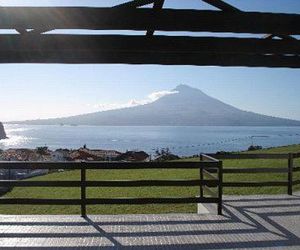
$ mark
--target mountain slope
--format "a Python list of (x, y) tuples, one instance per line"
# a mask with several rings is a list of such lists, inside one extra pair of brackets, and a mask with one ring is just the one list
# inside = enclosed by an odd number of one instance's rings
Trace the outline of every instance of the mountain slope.
[(286, 119), (273, 117), (250, 112), (243, 111), (209, 96), (197, 89), (184, 85), (179, 85), (174, 90), (176, 93), (165, 96), (152, 103), (134, 107), (93, 113), (63, 118), (27, 121), (21, 123), (26, 124), (66, 124), (89, 125), (102, 125), (127, 126), (134, 125), (138, 126), (145, 125), (172, 126), (208, 126), (212, 125), (217, 126), (300, 126), (300, 121)]

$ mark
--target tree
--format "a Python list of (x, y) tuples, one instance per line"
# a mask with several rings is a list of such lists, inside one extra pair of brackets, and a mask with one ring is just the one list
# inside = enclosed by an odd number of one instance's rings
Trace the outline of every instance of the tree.
[(160, 149), (156, 149), (155, 152), (155, 161), (166, 161), (180, 159), (180, 157), (174, 154), (172, 154), (169, 148), (164, 148)]
[(38, 154), (43, 155), (48, 154), (48, 147), (46, 146), (42, 147), (37, 147), (36, 149)]

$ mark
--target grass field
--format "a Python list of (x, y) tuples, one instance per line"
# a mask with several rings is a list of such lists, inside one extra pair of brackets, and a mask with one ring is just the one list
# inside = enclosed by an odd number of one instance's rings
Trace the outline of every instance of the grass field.
[[(195, 196), (199, 195), (199, 187), (137, 187), (133, 188), (87, 188), (87, 198), (138, 197), (174, 197)], [(192, 169), (182, 170), (160, 170), (155, 169), (151, 170), (91, 170), (87, 171), (87, 180), (118, 180), (159, 179), (192, 179), (199, 178), (199, 170)], [(170, 205), (107, 205), (87, 206), (87, 214), (115, 214), (138, 213), (151, 213), (196, 212), (196, 204), (172, 204)], [(20, 198), (80, 198), (80, 188), (55, 188), (51, 187), (33, 188), (17, 187), (3, 197)], [(7, 205), (0, 205), (0, 214), (80, 214), (80, 206), (55, 206)], [(287, 167), (287, 160), (224, 160), (224, 168), (245, 167)], [(287, 181), (287, 173), (283, 174), (228, 174), (224, 175), (224, 181)], [(240, 195), (247, 194), (268, 194), (287, 193), (287, 187), (271, 187), (269, 188), (224, 188), (224, 194), (236, 194)], [(50, 174), (30, 179), (31, 180), (80, 180), (80, 172), (76, 170)], [(300, 145), (288, 146), (256, 151), (252, 151), (256, 153), (287, 153), (300, 152)], [(180, 161), (198, 161), (198, 158), (190, 158), (188, 159), (183, 159)], [(294, 174), (294, 180), (300, 179), (300, 173)], [(300, 159), (294, 161), (295, 166), (300, 166)], [(300, 186), (298, 185), (294, 190), (299, 190)]]

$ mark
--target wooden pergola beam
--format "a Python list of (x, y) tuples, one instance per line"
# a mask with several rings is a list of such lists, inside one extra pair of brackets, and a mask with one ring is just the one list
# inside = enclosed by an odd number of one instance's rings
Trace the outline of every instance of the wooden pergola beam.
[[(162, 9), (163, 8), (164, 0), (155, 0), (153, 7), (153, 10), (157, 11), (156, 12)], [(155, 31), (156, 30), (150, 29), (152, 30), (148, 30), (146, 34), (148, 36), (153, 36)]]
[[(150, 4), (154, 2), (156, 0), (135, 0), (131, 1), (114, 6), (112, 8), (122, 9), (123, 8), (135, 8)], [(52, 30), (46, 29), (37, 29), (35, 30), (30, 31), (31, 34), (41, 34)], [(22, 34), (24, 33), (22, 33), (18, 30), (19, 33)]]
[(213, 6), (221, 10), (226, 11), (232, 12), (235, 11), (240, 11), (239, 9), (223, 1), (219, 0), (201, 0), (204, 2), (208, 3), (208, 4)]
[[(221, 0), (201, 0), (223, 11), (236, 12), (242, 12), (241, 10)], [(296, 40), (298, 40), (290, 36), (286, 35), (280, 35), (268, 34), (263, 36), (264, 39), (272, 39), (277, 36), (278, 37), (282, 39)]]
[(251, 12), (238, 12), (234, 13), (204, 10), (177, 10), (165, 9), (161, 10), (154, 15), (154, 10), (150, 9), (127, 9), (97, 8), (69, 7), (8, 7), (6, 8), (0, 8), (0, 29), (38, 29), (42, 30), (55, 29), (77, 29), (110, 30), (149, 30), (174, 31), (198, 31), (244, 33), (260, 33), (264, 34), (268, 33), (281, 34), (300, 34), (300, 15), (294, 14), (282, 14)]
[(203, 54), (192, 53), (188, 54), (172, 53), (158, 53), (140, 52), (136, 53), (118, 52), (99, 52), (87, 50), (78, 51), (64, 50), (65, 51), (56, 50), (54, 51), (25, 51), (20, 53), (15, 51), (6, 51), (0, 54), (0, 63), (48, 63), (81, 64), (97, 64), (101, 63), (108, 64), (139, 64), (144, 65), (148, 64), (165, 65), (183, 65), (206, 66), (233, 66), (256, 67), (275, 67), (300, 68), (300, 56), (280, 56), (233, 54), (213, 54), (209, 53)]
[(183, 37), (155, 36), (150, 39), (146, 37), (142, 36), (108, 35), (42, 35), (36, 36), (0, 35), (0, 52), (11, 51), (16, 51), (20, 52), (25, 51), (50, 51), (79, 50), (123, 52), (132, 52), (175, 53), (204, 53), (227, 54), (237, 53), (238, 54), (277, 54), (300, 55), (300, 41), (270, 40), (265, 39), (247, 38), (195, 37)]
[[(247, 39), (217, 38), (188, 38), (184, 37), (180, 38), (155, 36), (150, 39), (143, 36), (136, 37), (126, 36), (101, 36), (47, 35), (33, 36), (5, 35), (0, 40), (0, 63), (76, 63), (80, 64), (95, 63), (149, 64), (168, 65), (193, 65), (238, 66), (261, 67), (279, 67), (300, 68), (300, 57), (296, 55), (300, 53), (299, 43), (290, 43), (289, 41), (277, 40)], [(278, 52), (285, 53), (281, 55), (272, 55), (272, 52)], [(257, 54), (262, 51), (270, 53), (268, 54)], [(297, 54), (292, 56), (289, 54)]]

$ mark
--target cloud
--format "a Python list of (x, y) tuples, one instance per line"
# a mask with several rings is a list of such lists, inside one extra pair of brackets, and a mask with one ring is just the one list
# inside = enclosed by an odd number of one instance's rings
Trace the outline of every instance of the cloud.
[(110, 103), (92, 104), (88, 104), (87, 106), (96, 110), (100, 111), (104, 111), (118, 109), (132, 107), (148, 104), (153, 102), (167, 95), (175, 94), (179, 92), (177, 91), (156, 91), (158, 92), (154, 92), (148, 95), (147, 98), (140, 100), (136, 100), (134, 99), (130, 100), (126, 103)]
[(151, 100), (151, 102), (155, 101), (164, 96), (178, 93), (178, 91), (156, 91), (158, 92), (154, 92), (149, 95), (148, 96), (149, 100)]
[(110, 110), (123, 108), (136, 106), (139, 105), (136, 101), (132, 100), (127, 103), (110, 103), (92, 104), (88, 104), (87, 106), (100, 111)]

